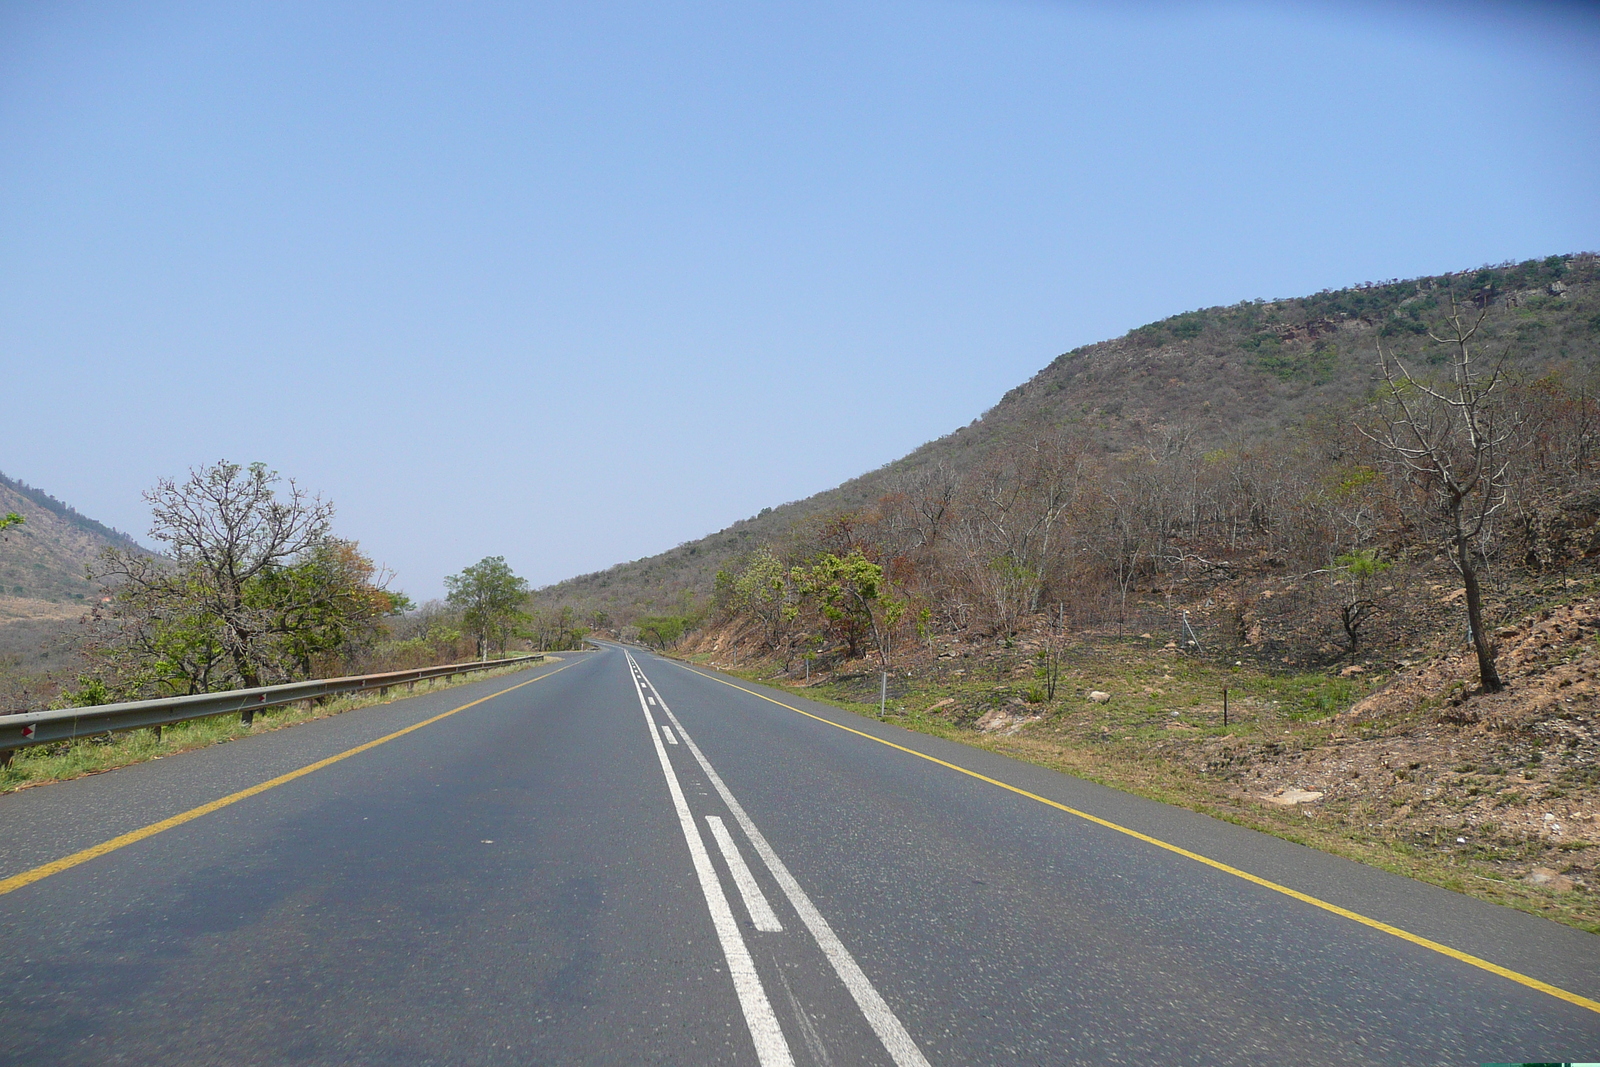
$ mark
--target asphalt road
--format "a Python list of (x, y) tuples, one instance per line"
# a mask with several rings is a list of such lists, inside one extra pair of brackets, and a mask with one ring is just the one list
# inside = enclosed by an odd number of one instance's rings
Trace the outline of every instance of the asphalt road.
[[(1068, 1064), (1459, 1064), (1600, 1059), (1600, 942), (1593, 936), (1088, 783), (621, 648), (75, 781), (0, 797), (0, 1063), (13, 1064)], [(385, 737), (382, 743), (158, 831), (141, 829)], [(122, 835), (123, 844), (88, 859), (77, 854)]]

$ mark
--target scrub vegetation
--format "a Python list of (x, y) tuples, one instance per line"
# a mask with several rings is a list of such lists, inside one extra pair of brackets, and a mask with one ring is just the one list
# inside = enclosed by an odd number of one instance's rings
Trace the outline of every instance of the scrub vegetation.
[[(502, 557), (488, 557), (447, 578), (449, 599), (418, 605), (390, 585), (390, 575), (352, 542), (332, 532), (333, 505), (258, 463), (247, 466), (225, 462), (191, 470), (184, 480), (165, 479), (144, 495), (152, 510), (151, 538), (164, 552), (152, 552), (36, 490), (0, 476), (0, 500), (15, 499), (23, 509), (0, 518), (0, 570), (20, 565), (54, 578), (30, 589), (37, 597), (0, 597), (0, 714), (244, 688), (321, 677), (346, 676), (467, 661), (502, 652), (579, 648), (588, 629), (568, 605), (538, 606)], [(75, 586), (60, 575), (76, 567), (91, 597), (50, 591)]]
[[(1553, 408), (1571, 407), (1579, 433), (1529, 426), (1536, 462), (1560, 463), (1561, 452), (1538, 458), (1544, 442), (1553, 440), (1588, 457), (1592, 442), (1587, 425), (1600, 337), (1600, 289), (1594, 255), (1582, 254), (1492, 266), (1445, 276), (1373, 283), (1291, 299), (1253, 301), (1190, 312), (1061, 355), (973, 423), (923, 446), (901, 459), (807, 500), (775, 506), (716, 533), (660, 554), (539, 590), (541, 603), (570, 605), (580, 617), (605, 616), (613, 633), (644, 616), (676, 616), (690, 623), (709, 617), (716, 573), (740, 571), (751, 555), (771, 546), (781, 554), (808, 529), (844, 515), (869, 516), (882, 510), (885, 498), (914, 497), (920, 484), (993, 482), (995, 470), (1027, 471), (1032, 453), (1063, 441), (1095, 467), (1084, 480), (1110, 507), (1101, 542), (1116, 534), (1117, 510), (1156, 509), (1151, 519), (1182, 534), (1208, 521), (1203, 502), (1219, 482), (1236, 482), (1235, 508), (1222, 515), (1230, 546), (1272, 527), (1286, 540), (1298, 501), (1310, 496), (1358, 498), (1387, 471), (1362, 469), (1370, 441), (1354, 441), (1353, 413), (1375, 399), (1381, 381), (1379, 347), (1427, 381), (1448, 378), (1452, 351), (1427, 335), (1446, 326), (1453, 301), (1469, 315), (1489, 311), (1471, 345), (1485, 374), (1504, 361), (1509, 396), (1544, 397)], [(1098, 612), (1121, 598), (1121, 589), (1107, 587), (1091, 598)], [(1153, 565), (1135, 537), (1122, 550), (1142, 549), (1132, 571)], [(1146, 493), (1151, 481), (1162, 482), (1162, 492)], [(1185, 483), (1197, 482), (1203, 493), (1186, 492)], [(1101, 557), (1120, 551), (1102, 542)]]
[(1600, 276), (1594, 255), (1577, 255), (1188, 313), (1064, 355), (974, 424), (858, 481), (655, 558), (558, 586), (579, 611), (602, 605), (629, 637), (628, 623), (677, 597), (682, 631), (671, 650), (875, 711), (882, 674), (889, 675), (890, 714), (905, 723), (1202, 809), (1596, 929), (1600, 823), (1600, 736), (1594, 710), (1600, 691)]

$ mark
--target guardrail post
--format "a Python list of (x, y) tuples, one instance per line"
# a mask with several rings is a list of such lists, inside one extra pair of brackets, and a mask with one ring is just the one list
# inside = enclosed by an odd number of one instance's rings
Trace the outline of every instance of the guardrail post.
[(15, 750), (10, 749), (0, 750), (0, 769), (10, 767)]

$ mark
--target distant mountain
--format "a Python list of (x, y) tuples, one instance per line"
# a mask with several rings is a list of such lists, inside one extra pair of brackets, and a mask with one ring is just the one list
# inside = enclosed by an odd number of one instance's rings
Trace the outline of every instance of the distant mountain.
[(1504, 354), (1513, 370), (1534, 376), (1553, 372), (1584, 382), (1600, 371), (1600, 258), (1586, 253), (1491, 266), (1435, 277), (1373, 283), (1296, 298), (1252, 301), (1180, 314), (1060, 356), (971, 424), (922, 446), (903, 458), (810, 498), (763, 510), (759, 515), (660, 554), (564, 581), (539, 591), (540, 601), (603, 609), (622, 622), (644, 613), (674, 611), (688, 599), (709, 596), (716, 570), (743, 553), (779, 539), (809, 517), (870, 506), (902, 480), (941, 463), (961, 472), (1055, 429), (1087, 431), (1109, 451), (1158, 446), (1164, 438), (1212, 448), (1258, 440), (1311, 418), (1334, 416), (1370, 392), (1378, 344), (1424, 363), (1441, 358), (1425, 332), (1448, 306), (1448, 292), (1476, 309), (1490, 309), (1475, 349), (1489, 360)]
[(31, 600), (70, 603), (86, 601), (96, 590), (85, 574), (90, 563), (109, 546), (134, 551), (147, 551), (128, 535), (85, 516), (50, 495), (16, 479), (0, 474), (0, 514), (13, 511), (24, 516), (25, 523), (0, 533), (0, 598), (23, 598)]

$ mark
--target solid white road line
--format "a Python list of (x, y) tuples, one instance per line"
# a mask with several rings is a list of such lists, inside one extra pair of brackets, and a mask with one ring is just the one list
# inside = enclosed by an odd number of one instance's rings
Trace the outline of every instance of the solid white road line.
[(670, 744), (675, 745), (679, 744), (670, 727), (662, 722), (659, 726), (666, 740)]
[(706, 902), (734, 984), (737, 997), (762, 1067), (793, 1067), (792, 1056), (739, 929), (664, 746), (652, 720), (642, 690), (635, 684), (641, 710), (651, 727), (650, 732)]
[(897, 1067), (930, 1067), (914, 1041), (818, 910), (780, 859), (668, 706), (663, 700), (661, 707), (759, 854), (844, 984)]
[(720, 816), (705, 816), (713, 836), (731, 872), (756, 929), (763, 932), (782, 932), (782, 926), (743, 859), (731, 835)]

